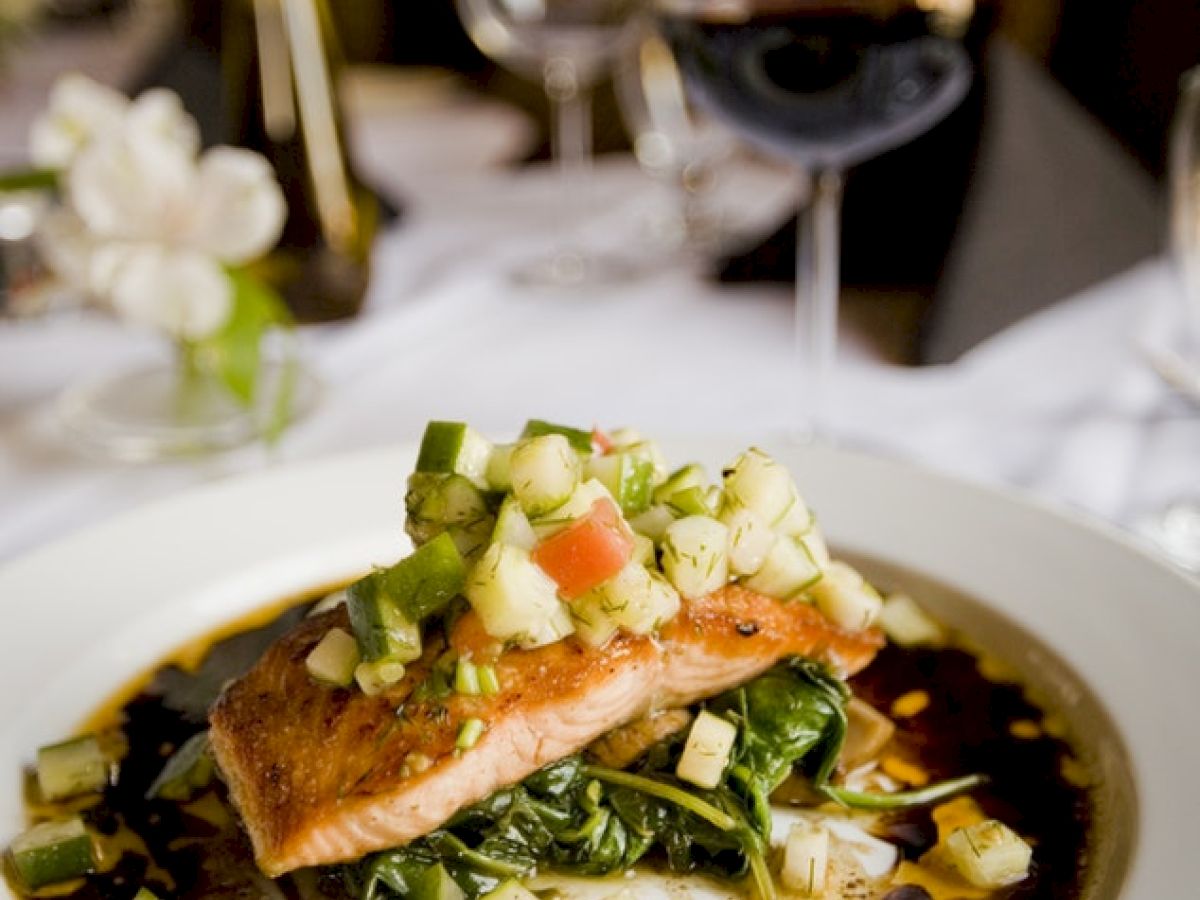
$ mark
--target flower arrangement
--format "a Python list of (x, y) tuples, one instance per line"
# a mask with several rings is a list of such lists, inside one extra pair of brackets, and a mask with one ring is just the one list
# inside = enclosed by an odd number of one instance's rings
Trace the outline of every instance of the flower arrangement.
[(220, 380), (242, 404), (253, 404), (262, 366), (264, 340), (270, 331), (290, 327), (290, 315), (278, 295), (246, 267), (269, 252), (279, 240), (287, 213), (286, 201), (269, 162), (250, 150), (221, 146), (201, 152), (198, 126), (175, 93), (164, 89), (150, 89), (133, 100), (80, 74), (68, 74), (55, 83), (47, 107), (30, 134), (30, 156), (37, 170), (0, 178), (0, 186), (42, 184), (58, 191), (62, 202), (44, 221), (41, 238), (51, 269), (94, 301), (128, 322), (154, 329), (176, 342), (185, 366)]

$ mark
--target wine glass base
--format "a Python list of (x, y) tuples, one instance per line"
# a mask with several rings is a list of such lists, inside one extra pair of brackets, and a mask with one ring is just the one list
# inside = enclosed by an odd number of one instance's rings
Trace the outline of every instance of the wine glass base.
[[(148, 462), (209, 455), (243, 446), (268, 435), (284, 414), (289, 424), (310, 413), (320, 395), (318, 381), (297, 363), (266, 363), (259, 383), (258, 400), (247, 406), (239, 402), (219, 380), (205, 374), (184, 373), (178, 365), (163, 364), (110, 375), (72, 385), (60, 397), (57, 411), (60, 422), (69, 439), (88, 455), (124, 462)], [(282, 391), (288, 393), (286, 412), (282, 406)]]
[(513, 283), (521, 287), (543, 289), (551, 288), (556, 289), (566, 288), (583, 290), (625, 284), (638, 278), (644, 269), (630, 260), (615, 256), (599, 255), (573, 250), (565, 250), (549, 256), (532, 260), (511, 271), (510, 276)]
[(1140, 523), (1138, 530), (1152, 545), (1178, 566), (1188, 571), (1200, 573), (1200, 499), (1174, 502), (1162, 512)]

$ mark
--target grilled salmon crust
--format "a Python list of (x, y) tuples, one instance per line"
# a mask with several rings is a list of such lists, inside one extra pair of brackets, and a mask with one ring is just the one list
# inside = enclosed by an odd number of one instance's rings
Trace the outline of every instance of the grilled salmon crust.
[[(440, 699), (413, 693), (448, 646), (432, 639), (402, 680), (379, 696), (316, 684), (306, 671), (305, 657), (331, 627), (348, 627), (344, 608), (308, 620), (273, 645), (247, 675), (230, 685), (212, 709), (210, 737), (214, 753), (250, 836), (260, 869), (275, 877), (297, 868), (355, 860), (369, 853), (400, 846), (435, 829), (461, 809), (567, 755), (654, 707), (686, 704), (742, 684), (791, 654), (819, 659), (846, 676), (866, 667), (884, 641), (876, 630), (850, 633), (835, 627), (809, 604), (779, 602), (734, 585), (688, 603), (657, 639), (621, 633), (600, 649), (569, 639), (533, 650), (499, 649), (472, 612), (459, 619), (448, 638), (449, 648), (476, 661), (493, 661), (503, 690), (493, 697), (453, 695)], [(485, 721), (486, 731), (470, 751), (454, 750), (459, 727), (471, 717)]]

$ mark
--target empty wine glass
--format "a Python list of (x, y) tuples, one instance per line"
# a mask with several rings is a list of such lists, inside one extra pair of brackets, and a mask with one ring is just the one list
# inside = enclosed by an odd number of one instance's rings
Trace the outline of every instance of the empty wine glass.
[[(660, 26), (697, 101), (761, 149), (807, 170), (811, 178), (810, 204), (800, 214), (797, 232), (796, 336), (801, 380), (798, 431), (804, 437), (828, 437), (828, 386), (836, 351), (839, 292), (840, 220), (844, 173), (855, 165), (911, 141), (942, 121), (966, 96), (972, 77), (971, 59), (956, 38), (963, 32), (963, 18), (949, 15), (950, 5), (929, 0), (884, 2), (864, 0), (659, 0)], [(971, 4), (954, 4), (969, 18)]]
[[(552, 124), (551, 135), (552, 151), (563, 178), (563, 196), (578, 202), (587, 198), (592, 157), (591, 93), (594, 85), (630, 37), (641, 0), (456, 0), (457, 10), (471, 39), (486, 55), (523, 76), (541, 81), (551, 106)], [(617, 262), (596, 258), (579, 247), (563, 248), (513, 274), (522, 282), (543, 285), (571, 285), (615, 280), (627, 274)]]
[(674, 209), (656, 215), (652, 223), (654, 234), (668, 246), (707, 251), (720, 243), (721, 219), (708, 202), (718, 166), (730, 156), (737, 140), (729, 130), (698, 110), (688, 99), (682, 75), (668, 45), (654, 28), (647, 26), (617, 63), (613, 78), (620, 109), (633, 141), (634, 155), (645, 172), (671, 186), (679, 199)]

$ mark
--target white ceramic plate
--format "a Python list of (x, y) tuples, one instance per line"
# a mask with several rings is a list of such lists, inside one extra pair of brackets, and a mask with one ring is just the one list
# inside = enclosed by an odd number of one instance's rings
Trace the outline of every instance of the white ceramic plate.
[[(1200, 589), (1114, 534), (1022, 501), (878, 459), (827, 450), (772, 449), (792, 468), (833, 542), (844, 551), (870, 558), (874, 571), (903, 581), (905, 570), (934, 580), (924, 588), (937, 612), (1014, 658), (1087, 739), (1091, 758), (1106, 774), (1106, 812), (1098, 851), (1102, 881), (1089, 896), (1113, 897), (1131, 849), (1133, 858), (1120, 897), (1153, 900), (1191, 895), (1200, 816), (1200, 778), (1195, 767), (1200, 737), (1193, 692), (1200, 683)], [(65, 735), (106, 695), (183, 643), (251, 608), (391, 562), (406, 549), (402, 528), (402, 487), (413, 460), (412, 448), (394, 448), (279, 469), (182, 494), (62, 541), (0, 568), (0, 846), (21, 826), (20, 771), (40, 744)], [(671, 459), (701, 459), (714, 470), (744, 446), (736, 441), (672, 441), (665, 446)]]

